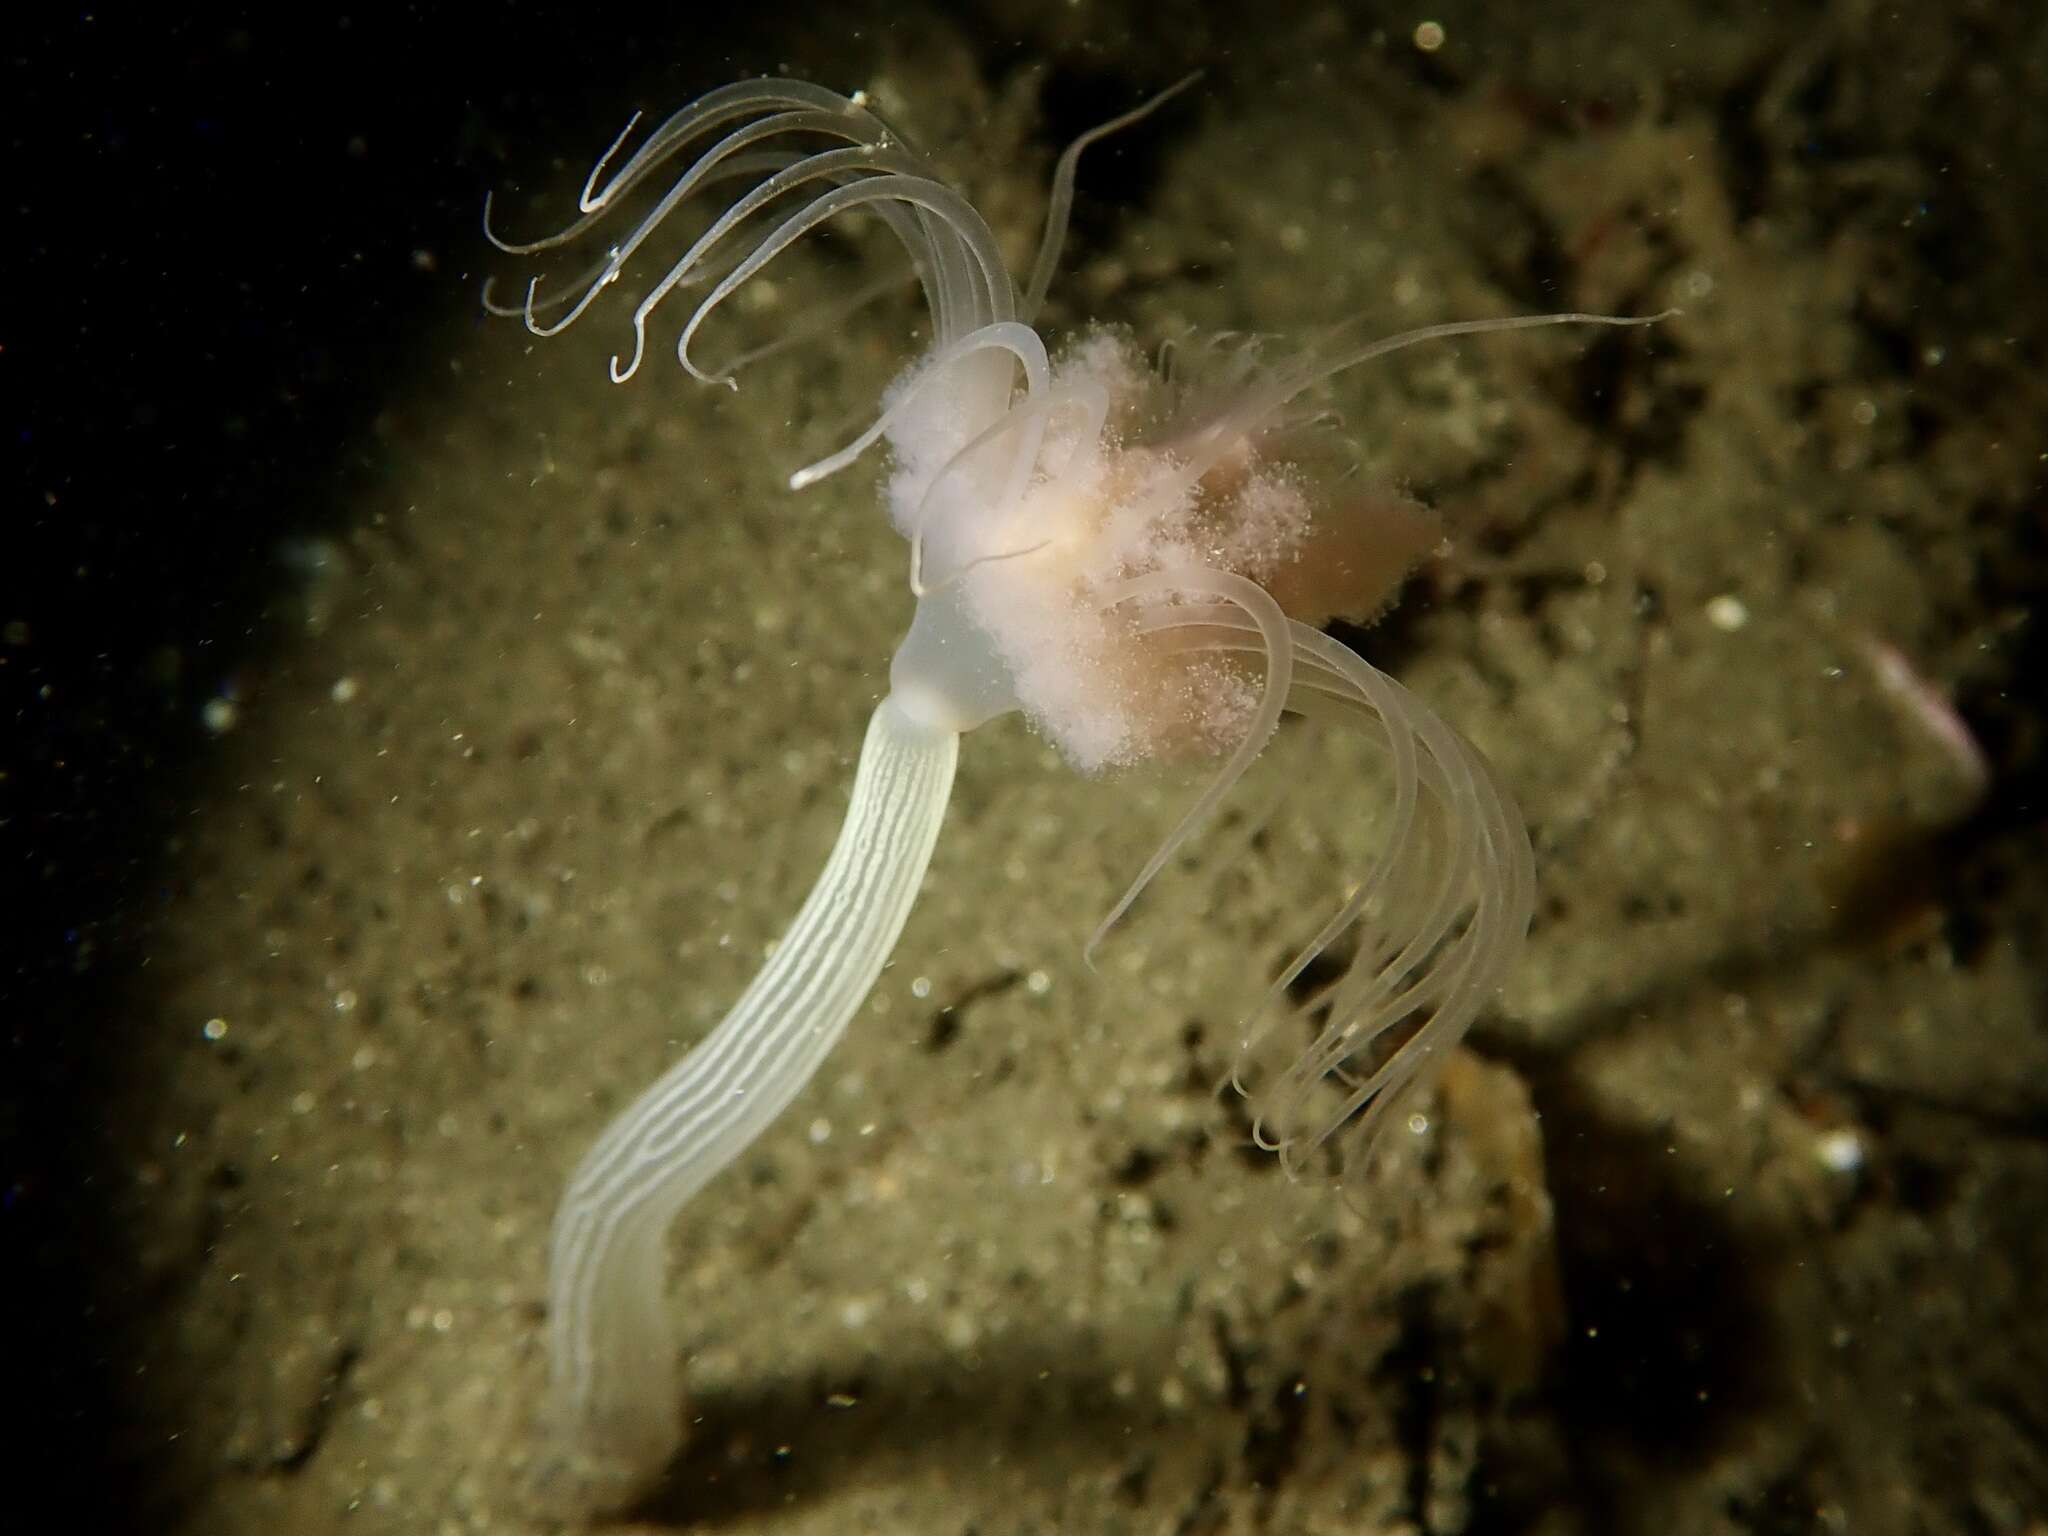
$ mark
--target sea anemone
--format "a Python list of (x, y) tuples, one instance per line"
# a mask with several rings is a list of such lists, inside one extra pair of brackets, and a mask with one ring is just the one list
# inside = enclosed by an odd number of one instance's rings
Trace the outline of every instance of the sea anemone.
[[(1091, 326), (1051, 355), (1033, 322), (1059, 262), (1080, 152), (1187, 86), (1188, 81), (1081, 138), (1058, 161), (1038, 255), (1020, 291), (986, 222), (866, 102), (799, 81), (766, 78), (716, 89), (650, 132), (614, 170), (638, 117), (592, 168), (575, 222), (547, 239), (493, 243), (519, 257), (584, 245), (599, 224), (631, 224), (576, 280), (489, 305), (543, 336), (559, 333), (616, 283), (638, 293), (629, 348), (612, 357), (615, 382), (641, 368), (654, 314), (678, 292), (689, 295), (675, 356), (700, 381), (733, 385), (734, 368), (700, 361), (698, 334), (723, 303), (802, 237), (850, 214), (880, 219), (907, 250), (930, 313), (929, 345), (885, 392), (874, 424), (840, 450), (789, 476), (799, 491), (886, 441), (890, 520), (907, 541), (916, 610), (869, 728), (839, 843), (792, 927), (727, 1017), (608, 1128), (574, 1173), (555, 1227), (549, 1294), (550, 1423), (581, 1486), (606, 1503), (645, 1485), (681, 1443), (674, 1335), (663, 1305), (664, 1238), (677, 1210), (777, 1117), (833, 1046), (889, 956), (925, 871), (946, 808), (960, 733), (1020, 710), (1084, 772), (1194, 753), (1222, 758), (1213, 778), (1100, 923), (1091, 950), (1268, 746), (1285, 711), (1332, 718), (1365, 733), (1383, 755), (1392, 792), (1377, 857), (1313, 924), (1242, 1027), (1231, 1080), (1250, 1100), (1255, 1136), (1294, 1172), (1315, 1162), (1353, 1179), (1376, 1133), (1429, 1076), (1496, 990), (1525, 936), (1534, 890), (1530, 844), (1511, 795), (1464, 737), (1321, 626), (1372, 618), (1441, 535), (1428, 511), (1332, 475), (1335, 442), (1304, 400), (1331, 374), (1425, 340), (1564, 323), (1632, 325), (1642, 318), (1560, 314), (1444, 323), (1376, 340), (1348, 323), (1277, 359), (1246, 342), (1186, 347), (1161, 371), (1118, 329)], [(713, 213), (664, 271), (650, 251), (702, 208)], [(1296, 997), (1317, 960), (1328, 978)]]

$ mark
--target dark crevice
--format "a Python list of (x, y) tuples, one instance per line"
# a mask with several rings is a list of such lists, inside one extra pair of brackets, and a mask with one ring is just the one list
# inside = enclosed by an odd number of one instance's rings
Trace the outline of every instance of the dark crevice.
[(1443, 1343), (1434, 1324), (1432, 1298), (1427, 1286), (1408, 1289), (1396, 1303), (1401, 1322), (1399, 1340), (1381, 1362), (1381, 1372), (1388, 1381), (1394, 1397), (1394, 1435), (1407, 1464), (1406, 1500), (1408, 1517), (1421, 1529), (1429, 1529), (1428, 1513), (1432, 1463), (1440, 1413), (1436, 1363), (1443, 1357)]
[(359, 1347), (350, 1340), (340, 1345), (323, 1378), (308, 1415), (302, 1438), (287, 1452), (272, 1463), (272, 1470), (282, 1474), (293, 1474), (306, 1466), (317, 1452), (326, 1435), (349, 1376), (360, 1356)]
[(1305, 1379), (1289, 1372), (1271, 1394), (1263, 1408), (1252, 1415), (1242, 1449), (1242, 1459), (1248, 1483), (1269, 1495), (1278, 1489), (1299, 1460), (1309, 1392)]
[(1547, 1127), (1545, 1155), (1569, 1317), (1566, 1349), (1557, 1395), (1561, 1412), (1608, 1453), (1632, 1461), (1648, 1459), (1676, 1468), (1703, 1466), (1741, 1425), (1785, 1397), (1783, 1355), (1770, 1318), (1775, 1255), (1760, 1252), (1730, 1225), (1726, 1211), (1689, 1191), (1658, 1133), (1610, 1120), (1568, 1073), (1536, 1073), (1531, 1080), (1532, 1095)]
[(1011, 990), (1021, 979), (1021, 972), (1003, 971), (973, 983), (932, 1013), (922, 1047), (928, 1053), (942, 1052), (958, 1038), (967, 1015), (974, 1005)]

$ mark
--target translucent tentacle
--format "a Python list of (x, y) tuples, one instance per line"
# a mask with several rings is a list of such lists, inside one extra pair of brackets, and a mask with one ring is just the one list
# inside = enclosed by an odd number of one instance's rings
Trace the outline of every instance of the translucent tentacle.
[(510, 242), (493, 231), (490, 222), (491, 197), (486, 196), (485, 235), (495, 247), (512, 255), (530, 255), (571, 243), (587, 232), (616, 202), (689, 143), (723, 124), (753, 114), (806, 109), (843, 122), (842, 135), (852, 141), (887, 141), (896, 138), (887, 125), (854, 101), (808, 82), (773, 78), (732, 84), (709, 92), (665, 119), (601, 189), (596, 182), (642, 118), (638, 111), (592, 167), (577, 201), (581, 216), (553, 234), (528, 242)]
[(1466, 336), (1575, 324), (1632, 327), (1654, 324), (1680, 313), (1675, 308), (1644, 316), (1615, 316), (1570, 312), (1438, 323), (1363, 342), (1350, 340), (1359, 323), (1343, 324), (1314, 346), (1271, 371), (1256, 383), (1234, 391), (1207, 415), (1176, 426), (1174, 443), (1184, 462), (1178, 476), (1161, 484), (1155, 494), (1167, 501), (1199, 482), (1223, 457), (1234, 450), (1234, 439), (1247, 423), (1264, 423), (1306, 390), (1340, 372), (1421, 343)]
[[(1356, 1174), (1388, 1116), (1434, 1071), (1500, 984), (1526, 933), (1534, 894), (1533, 858), (1525, 828), (1509, 794), (1482, 755), (1404, 688), (1327, 635), (1290, 621), (1288, 638), (1296, 665), (1286, 707), (1293, 712), (1332, 716), (1362, 728), (1387, 753), (1395, 796), (1375, 860), (1359, 884), (1282, 971), (1247, 1016), (1228, 1084), (1251, 1099), (1254, 1141), (1279, 1153), (1291, 1173), (1341, 1133), (1346, 1173)], [(1172, 651), (1264, 655), (1270, 642), (1243, 614), (1225, 604), (1189, 604), (1148, 609), (1140, 626)], [(1289, 993), (1312, 960), (1350, 936), (1353, 948), (1343, 975), (1301, 1003)], [(1375, 1044), (1405, 1027), (1393, 1049), (1374, 1055)]]
[(1239, 743), (1218, 773), (1149, 858), (1132, 883), (1097, 926), (1083, 950), (1089, 963), (1101, 942), (1183, 844), (1204, 823), (1273, 737), (1292, 683), (1293, 655), (1287, 620), (1272, 597), (1254, 582), (1232, 573), (1204, 567), (1153, 572), (1115, 585), (1105, 595), (1105, 606), (1175, 595), (1222, 600), (1239, 608), (1259, 630), (1266, 672), (1259, 706)]
[(917, 374), (900, 387), (872, 425), (840, 450), (793, 473), (788, 480), (791, 490), (801, 490), (846, 467), (873, 445), (931, 383), (942, 381), (951, 365), (981, 351), (1001, 350), (1013, 353), (1024, 372), (1028, 395), (1042, 396), (1050, 383), (1050, 367), (1044, 342), (1032, 328), (1017, 321), (1000, 321), (966, 334), (919, 364)]
[[(905, 174), (887, 174), (865, 177), (822, 194), (775, 229), (702, 300), (686, 324), (676, 347), (678, 361), (695, 379), (736, 387), (730, 374), (707, 375), (690, 360), (689, 347), (701, 325), (730, 294), (808, 231), (852, 208), (886, 202), (905, 203), (930, 209), (956, 229), (974, 225), (985, 235), (986, 229), (973, 209), (956, 191), (933, 179)], [(979, 325), (1014, 317), (1015, 305), (1008, 274), (991, 238), (985, 247), (978, 240), (967, 247), (975, 262), (981, 295), (973, 304)], [(644, 302), (635, 319), (637, 365), (646, 312), (665, 290), (661, 289)], [(621, 373), (614, 359), (613, 375), (615, 382), (631, 375), (633, 366)]]
[(1067, 146), (1057, 162), (1039, 247), (1020, 308), (1020, 316), (1028, 323), (1034, 320), (1049, 290), (1064, 245), (1080, 156), (1092, 144), (1144, 119), (1169, 100), (1195, 84), (1203, 75), (1198, 69), (1135, 108), (1083, 133)]
[[(936, 339), (942, 342), (1016, 313), (1014, 290), (989, 227), (971, 205), (933, 177), (930, 166), (861, 102), (800, 81), (770, 79), (721, 88), (669, 117), (615, 170), (613, 164), (640, 121), (637, 115), (592, 167), (578, 200), (579, 217), (553, 234), (531, 241), (508, 240), (493, 227), (493, 201), (486, 198), (485, 233), (495, 246), (514, 255), (531, 255), (578, 242), (669, 162), (736, 122), (740, 124), (701, 149), (621, 239), (575, 282), (544, 293), (535, 279), (516, 308), (485, 294), (487, 308), (519, 315), (536, 335), (551, 336), (577, 321), (686, 201), (715, 182), (741, 177), (761, 179), (736, 199), (642, 297), (632, 318), (633, 348), (610, 362), (614, 381), (630, 378), (646, 353), (646, 328), (653, 310), (677, 287), (703, 280), (706, 263), (723, 262), (720, 283), (690, 317), (691, 332), (742, 282), (803, 232), (848, 207), (865, 206), (891, 227), (910, 254), (934, 317)], [(737, 259), (724, 261), (727, 245), (744, 225), (812, 182), (835, 183)], [(699, 379), (712, 380), (692, 364), (687, 339), (677, 347), (680, 360)], [(805, 140), (839, 141), (836, 147), (802, 149)], [(731, 384), (730, 367), (715, 380)]]
[(983, 523), (997, 521), (1020, 502), (1036, 474), (1054, 480), (1071, 466), (1071, 458), (1057, 467), (1042, 467), (1039, 462), (1046, 429), (1054, 417), (1069, 410), (1080, 415), (1083, 425), (1075, 437), (1077, 454), (1097, 440), (1110, 407), (1107, 392), (1095, 381), (1085, 379), (1046, 388), (1020, 402), (972, 438), (949, 458), (921, 495), (910, 526), (912, 590), (919, 595), (944, 588), (973, 569), (990, 562), (1011, 559), (1044, 547), (1044, 540), (994, 550), (955, 551), (957, 559), (938, 579), (927, 581), (927, 529), (932, 522), (931, 509), (942, 489), (957, 476), (974, 483), (973, 466), (978, 455), (1018, 433), (1001, 493), (981, 507), (985, 515), (977, 520), (950, 519), (947, 524), (957, 532), (978, 530)]

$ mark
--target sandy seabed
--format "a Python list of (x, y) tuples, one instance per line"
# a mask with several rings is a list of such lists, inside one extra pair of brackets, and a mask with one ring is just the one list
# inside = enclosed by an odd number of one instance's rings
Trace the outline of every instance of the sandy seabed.
[[(1334, 389), (1366, 476), (1431, 500), (1461, 539), (1360, 646), (1486, 749), (1528, 813), (1542, 885), (1531, 948), (1449, 1075), (1424, 1135), (1397, 1140), (1353, 1205), (1283, 1177), (1216, 1094), (1239, 1013), (1372, 841), (1376, 780), (1350, 743), (1290, 729), (1271, 769), (1294, 790), (1263, 823), (1222, 827), (1090, 971), (1079, 945), (1184, 802), (1170, 777), (1079, 780), (1015, 720), (968, 738), (951, 820), (897, 958), (812, 1091), (677, 1224), (672, 1303), (686, 1350), (692, 1441), (636, 1528), (799, 1533), (2042, 1532), (2048, 1512), (2048, 1335), (2028, 1288), (2045, 1268), (2040, 831), (2001, 797), (2025, 759), (1980, 768), (1943, 728), (1947, 698), (1996, 721), (2026, 621), (2017, 575), (2040, 548), (2042, 387), (2011, 340), (2042, 318), (2007, 301), (2038, 247), (2039, 209), (2001, 203), (1940, 151), (1956, 117), (2042, 148), (1976, 33), (1837, 6), (1784, 31), (1727, 29), (1692, 12), (1452, 27), (1439, 52), (1312, 10), (1214, 60), (1191, 25), (1160, 56), (1110, 11), (1042, 24), (1043, 76), (991, 77), (943, 22), (851, 45), (838, 71), (949, 165), (1023, 255), (1058, 139), (1033, 104), (1090, 32), (1092, 69), (1142, 92), (1206, 61), (1199, 90), (1150, 125), (1139, 178), (1106, 147), (1048, 322), (1122, 321), (1142, 336), (1304, 329), (1361, 312), (1404, 325), (1532, 309), (1685, 310), (1650, 335), (1538, 333), (1415, 353)], [(116, 1134), (144, 1333), (137, 1454), (178, 1533), (545, 1530), (525, 1504), (549, 1218), (569, 1168), (609, 1115), (718, 1019), (801, 900), (835, 833), (857, 745), (911, 601), (866, 468), (794, 497), (782, 477), (860, 426), (904, 357), (909, 301), (887, 300), (749, 371), (738, 394), (701, 390), (659, 356), (626, 388), (606, 382), (620, 317), (602, 313), (552, 343), (469, 321), (454, 283), (444, 369), (390, 401), (369, 444), (379, 483), (305, 585), (303, 639), (250, 679), (215, 781), (168, 857), (177, 902), (150, 944), (152, 1036)], [(855, 275), (806, 251), (731, 322), (736, 346), (767, 342)], [(572, 190), (535, 179), (506, 209), (542, 228)], [(1941, 267), (1967, 238), (1971, 284)]]

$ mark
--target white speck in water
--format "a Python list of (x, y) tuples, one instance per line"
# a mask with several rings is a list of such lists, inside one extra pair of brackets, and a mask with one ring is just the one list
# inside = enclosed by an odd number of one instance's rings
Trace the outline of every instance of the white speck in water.
[(1027, 991), (1034, 996), (1042, 996), (1049, 991), (1052, 980), (1044, 970), (1032, 970), (1026, 978)]
[(352, 676), (343, 676), (335, 681), (330, 691), (331, 700), (337, 704), (345, 704), (357, 697), (360, 691), (360, 685), (357, 679)]
[(1705, 606), (1705, 614), (1710, 624), (1724, 632), (1732, 633), (1745, 627), (1750, 617), (1747, 607), (1739, 598), (1731, 594), (1722, 594), (1711, 599)]
[(932, 984), (928, 977), (920, 975), (911, 980), (910, 989), (912, 994), (915, 998), (922, 999), (929, 997), (932, 990)]
[(1420, 1136), (1426, 1133), (1429, 1127), (1429, 1121), (1427, 1116), (1418, 1112), (1410, 1115), (1407, 1121), (1407, 1126), (1411, 1134)]
[(202, 708), (202, 723), (209, 732), (215, 735), (223, 735), (232, 730), (239, 721), (239, 707), (233, 699), (217, 697), (208, 701)]
[(1844, 1128), (1824, 1133), (1816, 1142), (1815, 1153), (1821, 1163), (1831, 1171), (1845, 1174), (1855, 1172), (1861, 1168), (1865, 1158), (1865, 1149), (1861, 1136), (1853, 1129)]
[(808, 1137), (812, 1144), (822, 1144), (828, 1140), (832, 1133), (832, 1126), (830, 1121), (822, 1116), (812, 1120), (808, 1128)]
[(228, 1024), (224, 1018), (216, 1016), (205, 1021), (202, 1027), (202, 1034), (208, 1041), (217, 1041), (225, 1037), (228, 1031)]

